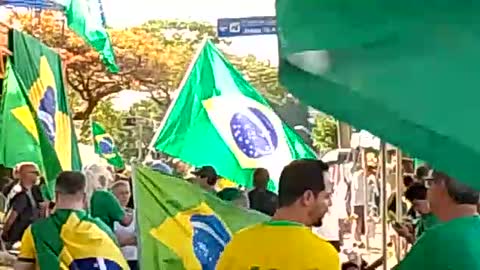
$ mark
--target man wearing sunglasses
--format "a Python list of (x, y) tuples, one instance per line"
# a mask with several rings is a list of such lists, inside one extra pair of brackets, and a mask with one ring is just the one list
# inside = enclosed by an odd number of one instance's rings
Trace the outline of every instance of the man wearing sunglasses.
[(480, 218), (477, 211), (477, 205), (479, 201), (480, 193), (442, 172), (432, 172), (430, 177), (426, 179), (428, 189), (427, 196), (430, 208), (432, 212), (442, 223), (435, 226), (427, 230), (423, 234), (416, 242), (412, 249), (405, 258), (395, 269), (400, 270), (420, 269), (429, 270), (451, 270), (480, 269), (480, 258), (477, 253), (480, 248)]
[(2, 238), (6, 243), (8, 247), (21, 240), (23, 233), (29, 225), (39, 218), (41, 212), (40, 208), (43, 201), (40, 190), (36, 184), (40, 174), (37, 164), (26, 162), (16, 166), (16, 175), (19, 181), (19, 183), (13, 187), (7, 202), (7, 214), (2, 234)]

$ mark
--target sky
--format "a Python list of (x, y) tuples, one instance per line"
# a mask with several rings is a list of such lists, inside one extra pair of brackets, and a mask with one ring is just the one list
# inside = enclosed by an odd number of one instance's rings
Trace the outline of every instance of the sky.
[[(216, 26), (217, 18), (232, 18), (256, 16), (273, 16), (275, 12), (274, 8), (275, 0), (242, 0), (238, 1), (226, 0), (136, 0), (132, 1), (128, 0), (103, 0), (105, 14), (108, 26), (121, 28), (138, 25), (146, 21), (153, 19), (178, 19), (190, 21), (201, 21), (210, 23)], [(278, 55), (276, 35), (262, 36), (236, 37), (228, 39), (233, 43), (225, 50), (231, 53), (241, 56), (252, 54), (256, 56), (259, 60), (269, 60), (272, 65), (278, 65), (277, 53)], [(122, 91), (114, 100), (115, 108), (122, 110), (127, 109), (134, 103), (146, 98), (133, 91)]]
[[(242, 0), (238, 1), (224, 0), (136, 0), (132, 1), (128, 0), (103, 0), (104, 8), (107, 22), (110, 27), (126, 27), (140, 24), (148, 20), (155, 19), (176, 19), (207, 22), (216, 25), (217, 18), (231, 18), (257, 16), (272, 16), (275, 14), (274, 7), (275, 0)], [(232, 44), (228, 50), (233, 53), (241, 56), (251, 54), (262, 60), (270, 60), (275, 66), (278, 62), (277, 57), (277, 45), (276, 36), (271, 36), (261, 36), (239, 37), (231, 38)]]

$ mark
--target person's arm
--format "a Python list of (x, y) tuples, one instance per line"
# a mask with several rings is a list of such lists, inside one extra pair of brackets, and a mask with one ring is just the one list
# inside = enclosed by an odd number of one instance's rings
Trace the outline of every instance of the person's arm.
[(118, 240), (120, 247), (129, 246), (136, 246), (137, 244), (137, 239), (135, 234), (131, 233), (132, 234), (125, 233), (121, 233), (115, 232), (115, 234)]
[(24, 232), (21, 242), (20, 252), (18, 256), (17, 260), (14, 265), (14, 270), (34, 270), (36, 265), (36, 253), (33, 238), (31, 231), (31, 226)]
[(12, 204), (11, 209), (8, 214), (3, 228), (2, 237), (3, 239), (8, 240), (5, 238), (8, 234), (8, 233), (19, 214), (21, 214), (27, 206), (28, 204), (25, 194), (20, 194), (18, 195), (12, 199)]
[(406, 225), (400, 224), (392, 226), (395, 231), (396, 231), (398, 235), (406, 239), (409, 244), (414, 244), (416, 239), (415, 236)]

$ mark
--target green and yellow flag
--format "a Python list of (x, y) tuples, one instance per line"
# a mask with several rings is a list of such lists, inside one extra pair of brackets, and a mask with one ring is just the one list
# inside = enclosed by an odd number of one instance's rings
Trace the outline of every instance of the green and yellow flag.
[(92, 121), (92, 137), (93, 135), (95, 153), (96, 153), (106, 160), (111, 165), (117, 168), (121, 169), (125, 167), (125, 164), (111, 135), (105, 131), (104, 127), (97, 122)]
[(0, 164), (10, 168), (23, 161), (29, 161), (37, 163), (44, 173), (47, 179), (47, 198), (52, 199), (55, 178), (61, 170), (81, 170), (81, 164), (76, 137), (69, 110), (65, 88), (63, 83), (61, 61), (59, 55), (34, 38), (16, 30), (10, 30), (9, 46), (14, 55), (9, 59), (2, 100), (2, 124), (0, 136)]
[(315, 152), (303, 141), (299, 135), (280, 119), (264, 97), (256, 90), (209, 40), (203, 47), (199, 48), (198, 56), (192, 61), (191, 72), (187, 75), (176, 100), (171, 105), (169, 112), (165, 117), (164, 124), (153, 139), (151, 147), (159, 151), (170, 155), (195, 166), (209, 165), (214, 166), (217, 172), (224, 177), (240, 185), (248, 187), (252, 186), (252, 172), (257, 168), (262, 167), (268, 169), (272, 178), (270, 188), (275, 191), (282, 168), (294, 159), (303, 158), (315, 158)]
[(213, 194), (207, 192), (183, 180), (141, 168), (136, 170), (134, 175), (138, 225), (141, 248), (140, 263), (141, 269), (210, 270), (214, 269), (221, 253), (233, 234), (245, 227), (268, 220), (267, 216), (251, 210), (239, 208), (229, 203), (221, 200)]
[(57, 209), (52, 215), (45, 219), (39, 220), (26, 230), (23, 238), (19, 256), (19, 260), (29, 261), (34, 260), (38, 270), (69, 269), (86, 269), (127, 270), (129, 269), (128, 265), (124, 258), (118, 245), (114, 233), (100, 219), (90, 217), (85, 211), (77, 210)]

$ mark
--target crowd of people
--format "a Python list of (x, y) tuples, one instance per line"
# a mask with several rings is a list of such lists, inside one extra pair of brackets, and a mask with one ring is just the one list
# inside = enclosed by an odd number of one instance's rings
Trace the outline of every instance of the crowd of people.
[[(61, 172), (56, 181), (54, 202), (43, 200), (41, 186), (45, 184), (36, 165), (29, 162), (18, 164), (13, 172), (13, 180), (5, 184), (2, 191), (6, 201), (2, 241), (8, 249), (19, 249), (18, 259), (14, 268), (19, 270), (36, 269), (57, 269), (61, 266), (70, 269), (98, 269), (89, 267), (104, 265), (104, 269), (139, 269), (137, 241), (131, 190), (131, 181), (120, 179), (108, 167), (97, 165), (86, 166), (83, 172)], [(278, 195), (267, 189), (270, 178), (268, 171), (262, 168), (256, 169), (252, 176), (253, 189), (248, 191), (240, 187), (225, 187), (219, 190), (218, 185), (222, 178), (212, 166), (204, 166), (191, 172), (192, 178), (184, 174), (185, 179), (212, 194), (239, 207), (249, 208), (271, 216), (271, 220), (246, 229), (234, 235), (219, 259), (216, 269), (333, 269), (375, 269), (383, 262), (382, 257), (372, 264), (349, 262), (340, 265), (341, 237), (343, 231), (339, 223), (345, 219), (346, 187), (342, 186), (337, 173), (328, 165), (319, 160), (302, 159), (293, 161), (283, 169), (278, 184)], [(426, 169), (426, 172), (414, 178), (404, 178), (405, 191), (402, 196), (410, 203), (405, 212), (411, 218), (392, 222), (392, 228), (412, 246), (405, 259), (398, 264), (397, 269), (480, 269), (480, 261), (476, 259), (476, 237), (480, 232), (478, 212), (479, 193), (441, 172)], [(366, 206), (367, 198), (358, 198), (359, 194), (352, 194), (350, 199), (353, 213), (363, 214), (365, 209), (355, 211), (355, 206)], [(80, 245), (87, 245), (90, 254), (75, 257)], [(333, 230), (326, 228), (335, 222), (339, 238), (329, 236)], [(363, 230), (358, 223), (353, 230), (361, 241)], [(463, 257), (461, 261), (449, 259), (452, 255)], [(357, 182), (353, 188), (352, 193), (361, 188)], [(389, 210), (395, 212), (393, 206), (389, 204)]]

